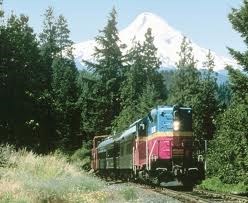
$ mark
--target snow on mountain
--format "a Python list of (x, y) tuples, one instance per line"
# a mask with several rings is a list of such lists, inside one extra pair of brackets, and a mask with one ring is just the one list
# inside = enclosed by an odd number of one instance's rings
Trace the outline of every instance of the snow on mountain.
[[(182, 40), (184, 35), (180, 32), (171, 27), (165, 20), (158, 16), (152, 13), (146, 12), (136, 17), (136, 19), (126, 28), (119, 32), (120, 36), (121, 43), (125, 43), (127, 46), (126, 50), (130, 49), (135, 41), (144, 41), (144, 36), (148, 28), (152, 28), (152, 34), (154, 37), (154, 43), (158, 50), (158, 56), (162, 62), (162, 67), (171, 68), (175, 67), (175, 63), (179, 60), (178, 54)], [(98, 45), (96, 43), (93, 39), (88, 41), (82, 42), (74, 45), (74, 54), (76, 61), (81, 63), (83, 66), (82, 60), (94, 61), (93, 52), (94, 54), (94, 47)], [(191, 40), (193, 49), (193, 53), (195, 57), (198, 61), (197, 66), (199, 69), (202, 68), (202, 62), (206, 60), (206, 56), (208, 52), (208, 49), (203, 48), (198, 45)], [(212, 55), (214, 56), (215, 60), (215, 71), (218, 72), (225, 69), (224, 68), (227, 64), (231, 65), (236, 66), (236, 62), (234, 60), (218, 55), (212, 51)]]

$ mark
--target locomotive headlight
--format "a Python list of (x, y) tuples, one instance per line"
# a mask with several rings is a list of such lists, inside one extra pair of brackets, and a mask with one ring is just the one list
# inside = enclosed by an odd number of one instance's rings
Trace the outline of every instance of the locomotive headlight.
[(173, 127), (174, 131), (178, 131), (180, 128), (180, 122), (178, 121), (174, 121), (173, 123)]

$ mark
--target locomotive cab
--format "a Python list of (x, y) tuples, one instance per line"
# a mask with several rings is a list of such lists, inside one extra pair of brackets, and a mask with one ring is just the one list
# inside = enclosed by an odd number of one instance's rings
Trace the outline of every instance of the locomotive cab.
[[(174, 106), (172, 107), (159, 107), (151, 111), (149, 115), (148, 136), (147, 140), (148, 144), (148, 158), (147, 169), (149, 170), (149, 174), (152, 178), (152, 180), (156, 179), (157, 182), (169, 182), (177, 185), (179, 181), (181, 184), (185, 184), (190, 178), (190, 182), (195, 182), (193, 181), (197, 176), (197, 169), (194, 165), (192, 155), (193, 148), (192, 145), (192, 109), (178, 106)], [(176, 179), (177, 183), (174, 183)]]

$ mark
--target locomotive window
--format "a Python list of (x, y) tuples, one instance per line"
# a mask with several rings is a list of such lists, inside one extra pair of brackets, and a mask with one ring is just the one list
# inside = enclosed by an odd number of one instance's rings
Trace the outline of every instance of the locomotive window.
[(185, 131), (192, 131), (192, 111), (187, 109), (180, 109), (179, 111), (175, 111), (174, 114), (174, 119), (179, 121), (180, 123), (180, 130)]
[(149, 122), (149, 118), (147, 117), (141, 121), (140, 122), (137, 126), (138, 126), (138, 136), (147, 136), (147, 126)]
[(157, 115), (155, 115), (153, 121), (154, 119), (154, 123), (157, 123)]
[(174, 111), (174, 119), (177, 120), (179, 119), (179, 113), (176, 109), (176, 111)]
[(141, 123), (138, 128), (138, 135), (141, 136), (146, 136), (146, 125), (143, 123)]

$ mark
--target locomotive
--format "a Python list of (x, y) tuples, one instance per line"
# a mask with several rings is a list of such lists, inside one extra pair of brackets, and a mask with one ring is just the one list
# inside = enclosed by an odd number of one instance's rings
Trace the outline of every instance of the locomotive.
[(192, 122), (192, 109), (175, 105), (173, 106), (159, 106), (151, 110), (147, 116), (136, 121), (132, 124), (123, 132), (119, 134), (110, 136), (98, 136), (94, 137), (93, 142), (91, 166), (94, 171), (102, 176), (108, 176), (129, 179), (136, 179), (155, 184), (167, 186), (189, 186), (191, 187), (199, 181), (204, 178), (204, 171), (203, 162), (200, 155), (198, 159), (194, 158), (193, 153)]

